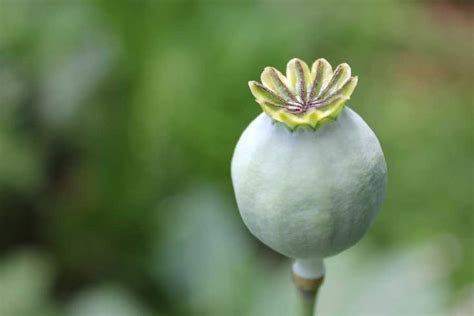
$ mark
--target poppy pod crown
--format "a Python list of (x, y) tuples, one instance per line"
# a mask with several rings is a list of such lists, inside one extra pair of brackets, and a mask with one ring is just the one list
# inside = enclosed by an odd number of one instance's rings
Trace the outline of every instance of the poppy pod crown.
[(351, 70), (349, 65), (345, 63), (339, 65), (333, 70), (328, 61), (323, 58), (317, 59), (310, 68), (304, 61), (294, 58), (287, 63), (286, 77), (273, 67), (266, 67), (261, 75), (261, 83), (254, 81), (249, 82), (250, 89), (263, 111), (275, 121), (285, 124), (289, 129), (293, 130), (299, 126), (308, 126), (314, 129), (323, 123), (337, 118), (344, 106), (345, 102), (349, 99), (357, 84), (358, 78), (351, 75)]

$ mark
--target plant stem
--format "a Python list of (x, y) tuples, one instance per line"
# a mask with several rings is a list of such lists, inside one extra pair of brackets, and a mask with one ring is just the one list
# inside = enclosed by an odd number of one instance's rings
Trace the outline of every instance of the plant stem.
[(300, 290), (301, 310), (301, 316), (313, 316), (316, 303), (316, 296), (313, 296), (313, 293), (309, 292), (302, 291)]
[(316, 305), (317, 295), (319, 288), (324, 281), (324, 275), (317, 279), (306, 279), (299, 276), (293, 272), (292, 277), (293, 277), (293, 281), (295, 285), (300, 293), (301, 307), (301, 316), (314, 316), (314, 310)]

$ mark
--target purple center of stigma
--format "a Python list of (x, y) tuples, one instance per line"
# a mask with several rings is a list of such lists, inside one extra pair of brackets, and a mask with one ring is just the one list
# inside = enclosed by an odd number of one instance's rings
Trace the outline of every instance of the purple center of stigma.
[(322, 108), (330, 104), (333, 100), (337, 93), (332, 93), (326, 97), (322, 98), (315, 98), (311, 99), (301, 98), (300, 96), (296, 97), (290, 101), (291, 100), (285, 100), (283, 106), (285, 110), (291, 113), (304, 113), (314, 108), (317, 109)]
[(294, 113), (303, 113), (308, 111), (313, 108), (319, 108), (324, 106), (326, 104), (320, 100), (311, 101), (309, 102), (305, 100), (299, 101), (299, 100), (295, 102), (285, 102), (284, 109), (289, 112)]

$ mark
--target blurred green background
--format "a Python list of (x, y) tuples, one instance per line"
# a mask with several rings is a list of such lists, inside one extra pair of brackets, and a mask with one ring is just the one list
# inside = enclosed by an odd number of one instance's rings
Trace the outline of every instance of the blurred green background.
[(473, 183), (473, 138), (474, 6), (466, 1), (258, 1), (28, 1), (0, 0), (0, 316), (181, 316), (291, 316), (297, 313), (297, 297), (289, 278), (290, 261), (272, 252), (251, 236), (242, 223), (233, 196), (229, 170), (233, 149), (243, 129), (261, 111), (246, 86), (269, 64), (283, 70), (288, 60), (296, 56), (309, 62), (325, 56), (333, 65), (348, 61), (360, 81), (349, 105), (367, 121), (382, 142), (389, 168), (389, 185), (386, 204), (361, 244), (327, 261), (328, 276), (317, 305), (321, 315), (473, 315), (474, 302)]

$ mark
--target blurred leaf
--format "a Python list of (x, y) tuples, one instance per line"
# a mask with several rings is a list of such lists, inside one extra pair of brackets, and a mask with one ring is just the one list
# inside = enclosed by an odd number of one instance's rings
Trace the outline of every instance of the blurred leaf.
[(30, 250), (22, 250), (0, 260), (0, 315), (11, 316), (44, 316), (57, 315), (50, 301), (49, 294), (53, 279), (52, 270), (48, 260), (42, 255)]
[(70, 303), (66, 313), (67, 316), (147, 316), (151, 315), (144, 306), (139, 303), (128, 291), (118, 286), (108, 285), (104, 285), (93, 289), (85, 291), (77, 295), (71, 303)]

